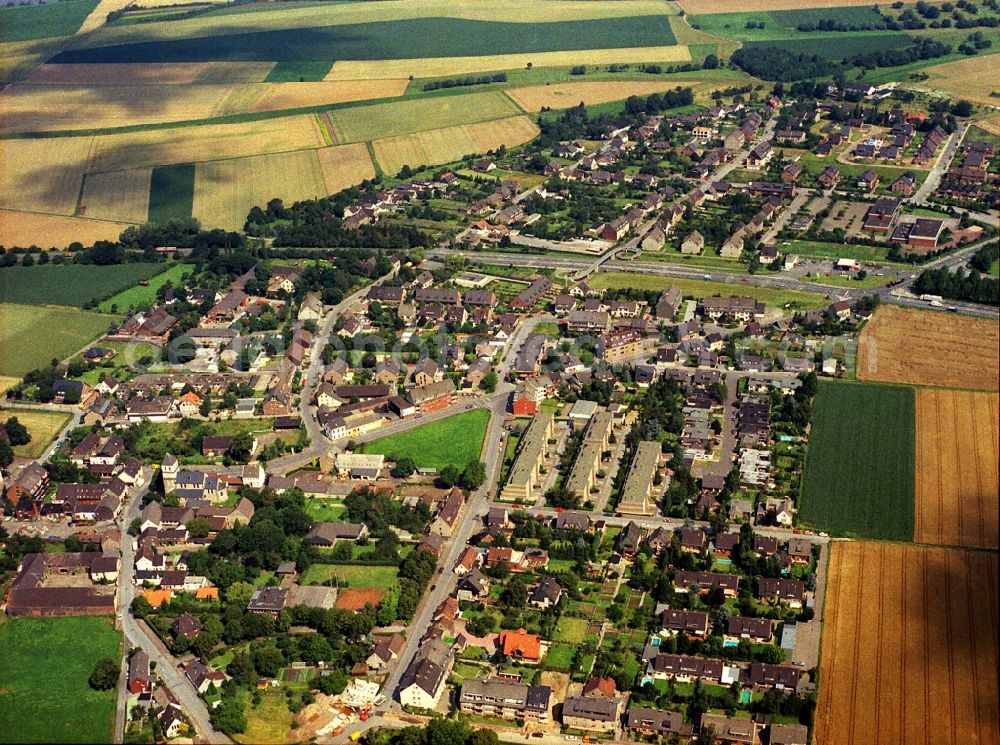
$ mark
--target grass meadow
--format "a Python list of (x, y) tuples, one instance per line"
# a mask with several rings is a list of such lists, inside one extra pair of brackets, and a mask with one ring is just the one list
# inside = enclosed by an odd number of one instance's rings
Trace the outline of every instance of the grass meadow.
[(72, 415), (62, 412), (35, 411), (18, 409), (16, 410), (0, 410), (0, 421), (5, 421), (11, 417), (16, 417), (20, 423), (26, 427), (31, 437), (31, 441), (24, 445), (14, 446), (15, 455), (34, 458), (39, 457), (45, 449), (70, 421)]
[(823, 381), (815, 403), (800, 504), (800, 519), (808, 526), (838, 535), (894, 540), (912, 540), (914, 523), (915, 399), (913, 388), (872, 384), (838, 383)]
[(490, 415), (487, 410), (475, 410), (459, 414), (424, 425), (402, 433), (388, 436), (363, 445), (363, 453), (379, 453), (394, 457), (410, 456), (418, 467), (442, 469), (449, 464), (461, 469), (471, 460), (478, 460)]
[(17, 266), (0, 269), (0, 301), (8, 303), (65, 305), (80, 307), (92, 300), (120, 292), (163, 271), (166, 265), (159, 263), (129, 263), (109, 266), (74, 264), (50, 264), (27, 267)]
[(179, 264), (173, 264), (154, 276), (150, 277), (148, 285), (144, 286), (137, 284), (121, 291), (103, 301), (98, 307), (99, 311), (108, 313), (125, 311), (130, 307), (155, 303), (157, 290), (169, 281), (176, 287), (180, 284), (181, 277), (192, 270), (191, 265)]
[(398, 568), (394, 566), (379, 566), (336, 564), (312, 564), (306, 571), (301, 582), (306, 585), (321, 584), (335, 577), (340, 581), (346, 581), (349, 588), (356, 589), (372, 588), (386, 590), (396, 585), (397, 581)]
[(21, 376), (33, 369), (45, 366), (53, 359), (65, 359), (107, 330), (112, 317), (74, 308), (0, 303), (0, 376)]
[(95, 691), (88, 686), (88, 679), (97, 660), (103, 657), (120, 657), (121, 637), (108, 620), (96, 617), (62, 617), (58, 618), (8, 618), (0, 628), (0, 731), (5, 742), (49, 742), (102, 743), (111, 742), (116, 703), (116, 691)]

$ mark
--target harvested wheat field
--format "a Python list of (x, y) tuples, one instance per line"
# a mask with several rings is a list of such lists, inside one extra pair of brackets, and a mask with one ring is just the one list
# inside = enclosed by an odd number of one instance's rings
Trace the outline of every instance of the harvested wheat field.
[(919, 88), (943, 92), (951, 96), (960, 97), (977, 103), (992, 106), (997, 104), (996, 94), (1000, 94), (1000, 69), (994, 64), (990, 64), (981, 58), (969, 58), (928, 67), (923, 70), (929, 77), (918, 84)]
[(34, 245), (46, 248), (64, 248), (75, 241), (87, 245), (99, 240), (116, 241), (128, 224), (91, 219), (0, 209), (0, 244), (9, 247), (17, 246), (28, 247)]
[(304, 151), (240, 158), (196, 164), (192, 214), (204, 224), (234, 230), (242, 229), (249, 211), (254, 205), (263, 205), (275, 196), (290, 204), (297, 200), (327, 195), (324, 174), (315, 150)]
[(916, 403), (916, 501), (914, 540), (918, 542), (975, 547), (998, 548), (998, 494), (1000, 490), (998, 475), (1000, 400), (997, 393), (926, 389), (918, 389)]
[(108, 14), (123, 9), (130, 4), (131, 0), (99, 0), (96, 6), (85, 19), (77, 33), (81, 34), (89, 32), (99, 28), (106, 23)]
[(87, 172), (94, 142), (94, 137), (61, 139), (57, 141), (38, 139), (0, 140), (0, 207), (69, 216), (75, 213), (84, 173)]
[(998, 390), (997, 370), (1000, 365), (1000, 322), (937, 312), (908, 309), (883, 304), (861, 334), (857, 362), (858, 379), (896, 383), (992, 390)]
[(406, 90), (410, 80), (404, 78), (398, 79), (357, 80), (275, 83), (260, 84), (260, 93), (248, 110), (256, 112), (315, 106), (326, 104), (401, 96)]
[(315, 151), (319, 161), (322, 172), (327, 194), (334, 194), (350, 186), (355, 185), (365, 180), (374, 178), (376, 174), (367, 146), (363, 143), (356, 143), (347, 145), (322, 148)]
[(938, 745), (942, 743), (1000, 743), (997, 673), (997, 642), (998, 558), (996, 553), (903, 544), (836, 541), (832, 545), (826, 594), (815, 735), (817, 745), (868, 745), (875, 742), (897, 745)]
[(591, 65), (618, 63), (626, 64), (662, 62), (689, 62), (691, 58), (689, 48), (681, 45), (508, 54), (504, 55), (378, 60), (346, 60), (336, 61), (324, 80), (373, 80), (383, 78), (422, 78), (495, 71), (524, 69), (529, 62), (535, 67), (567, 67), (580, 64)]
[(529, 118), (521, 116), (475, 124), (463, 125), (374, 140), (372, 144), (376, 158), (385, 173), (396, 174), (405, 165), (434, 165), (457, 160), (465, 155), (480, 153), (495, 149), (502, 144), (511, 147), (527, 142), (537, 135), (538, 129)]
[(686, 81), (622, 81), (573, 82), (531, 86), (519, 88), (507, 89), (506, 93), (527, 112), (538, 112), (544, 107), (555, 109), (569, 108), (578, 105), (581, 101), (588, 105), (620, 100), (633, 96), (647, 96), (653, 93), (661, 93), (681, 86), (692, 85)]
[(97, 137), (90, 171), (122, 170), (126, 168), (207, 161), (322, 147), (326, 144), (314, 116), (299, 115), (243, 123), (182, 127), (112, 135), (104, 135)]
[[(754, 12), (797, 9), (802, 8), (818, 8), (856, 6), (870, 6), (874, 4), (869, 0), (678, 0), (678, 5), (689, 15), (725, 13)], [(906, 3), (914, 3), (918, 0), (901, 0)]]
[(83, 189), (78, 212), (78, 216), (120, 222), (143, 223), (147, 221), (149, 204), (150, 186), (152, 169), (148, 167), (128, 170), (89, 174), (84, 179)]
[(33, 85), (109, 85), (114, 86), (129, 85), (188, 84), (195, 82), (207, 69), (211, 63), (205, 62), (162, 64), (151, 63), (137, 64), (114, 63), (104, 64), (43, 64), (33, 70), (22, 82)]

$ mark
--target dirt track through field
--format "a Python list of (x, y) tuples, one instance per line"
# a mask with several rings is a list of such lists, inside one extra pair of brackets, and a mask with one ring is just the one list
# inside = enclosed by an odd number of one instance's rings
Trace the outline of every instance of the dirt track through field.
[(815, 742), (821, 745), (866, 745), (873, 743), (936, 745), (940, 743), (1000, 743), (999, 708), (997, 701), (997, 553), (891, 543), (836, 541), (831, 547), (830, 572), (827, 594)]
[(881, 306), (861, 334), (858, 351), (857, 370), (858, 379), (907, 384), (965, 388), (996, 391), (1000, 385), (997, 374), (1000, 363), (1000, 325), (997, 321), (960, 316), (941, 312), (906, 309), (895, 306)]
[(1000, 457), (1000, 397), (996, 393), (921, 389), (917, 391), (916, 446), (916, 499), (914, 539), (918, 542), (973, 547), (997, 548), (1000, 525), (997, 497), (1000, 487), (997, 464)]

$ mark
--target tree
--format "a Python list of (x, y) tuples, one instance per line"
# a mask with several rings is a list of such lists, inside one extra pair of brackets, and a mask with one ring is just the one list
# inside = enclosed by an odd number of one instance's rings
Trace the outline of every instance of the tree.
[(499, 741), (498, 735), (495, 731), (487, 729), (477, 729), (470, 738), (468, 745), (498, 745)]
[(0, 467), (5, 468), (9, 466), (12, 462), (14, 457), (14, 451), (10, 444), (0, 439)]
[(499, 379), (497, 374), (494, 370), (489, 370), (484, 377), (482, 382), (482, 386), (485, 392), (490, 393), (495, 392)]
[(348, 681), (346, 674), (341, 669), (333, 669), (328, 675), (324, 675), (319, 678), (317, 687), (322, 692), (328, 695), (336, 695), (341, 693), (346, 689)]
[(11, 445), (16, 446), (27, 444), (32, 440), (31, 435), (23, 424), (22, 425), (16, 417), (9, 417), (4, 426), (6, 431)]
[(210, 719), (212, 726), (219, 731), (229, 735), (239, 734), (245, 731), (247, 723), (244, 708), (243, 696), (239, 695), (224, 696), (217, 707), (211, 710)]
[(138, 536), (141, 531), (142, 519), (136, 516), (131, 522), (127, 530), (128, 534), (132, 536)]
[(109, 657), (104, 657), (98, 660), (88, 680), (90, 686), (97, 690), (109, 690), (116, 687), (118, 682), (120, 666), (117, 661)]
[(486, 479), (485, 465), (478, 460), (471, 460), (462, 472), (459, 479), (459, 483), (465, 490), (472, 490), (476, 489), (484, 483)]
[(249, 656), (242, 652), (237, 652), (226, 667), (226, 671), (237, 684), (244, 685), (254, 685), (258, 679), (252, 662)]
[(459, 480), (461, 475), (456, 466), (449, 464), (440, 471), (438, 478), (439, 485), (443, 488), (449, 488), (455, 485)]
[(83, 545), (81, 540), (75, 535), (70, 534), (64, 541), (64, 547), (67, 552), (72, 553), (77, 553), (83, 551)]
[(234, 437), (227, 452), (231, 459), (240, 462), (245, 463), (250, 460), (254, 445), (254, 438), (249, 432), (242, 432)]
[(152, 610), (152, 606), (146, 598), (139, 594), (138, 596), (134, 597), (130, 607), (134, 617), (138, 619), (145, 619)]
[(254, 591), (253, 585), (247, 582), (238, 581), (232, 583), (226, 591), (225, 596), (227, 603), (241, 607), (246, 607)]
[(394, 474), (397, 478), (407, 478), (413, 474), (416, 470), (415, 464), (412, 458), (407, 456), (396, 459), (396, 464), (393, 470)]
[(211, 526), (209, 522), (206, 518), (194, 518), (188, 522), (186, 526), (191, 537), (196, 538), (203, 538), (207, 536), (211, 530)]

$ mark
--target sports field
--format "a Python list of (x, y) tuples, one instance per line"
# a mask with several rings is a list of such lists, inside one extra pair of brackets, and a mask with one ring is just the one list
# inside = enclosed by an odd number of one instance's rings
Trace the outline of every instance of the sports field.
[(426, 131), (375, 140), (372, 144), (376, 158), (385, 173), (396, 174), (403, 166), (434, 165), (457, 160), (466, 155), (484, 153), (503, 145), (510, 147), (522, 144), (534, 138), (539, 133), (536, 124), (524, 115), (509, 118)]
[(0, 732), (6, 742), (31, 743), (102, 743), (111, 742), (116, 704), (116, 691), (96, 691), (90, 688), (88, 679), (98, 659), (104, 657), (121, 658), (121, 636), (106, 618), (69, 616), (60, 618), (8, 618), (0, 628)]
[(0, 375), (11, 376), (20, 376), (33, 369), (45, 366), (53, 359), (65, 359), (83, 347), (88, 342), (106, 332), (112, 317), (74, 308), (51, 306), (40, 306), (0, 303)]
[(834, 542), (831, 548), (819, 673), (819, 697), (815, 717), (814, 743), (895, 743), (901, 745), (929, 745), (939, 743), (1000, 743), (997, 672), (998, 554), (888, 543)]
[(906, 309), (892, 305), (882, 305), (860, 335), (857, 365), (858, 379), (887, 382), (991, 390), (998, 390), (997, 370), (1000, 365), (1000, 322), (940, 312)]
[(71, 418), (70, 414), (58, 411), (39, 411), (20, 409), (0, 410), (0, 422), (4, 422), (11, 417), (16, 417), (20, 423), (26, 427), (31, 437), (31, 441), (24, 445), (15, 446), (14, 451), (16, 455), (33, 458), (38, 458), (53, 440), (69, 422)]
[(910, 388), (822, 381), (815, 403), (804, 474), (799, 516), (804, 524), (833, 534), (908, 541), (913, 539), (914, 513), (914, 392)]
[(109, 266), (74, 264), (55, 265), (51, 264), (27, 267), (17, 266), (0, 269), (0, 301), (8, 303), (43, 304), (82, 306), (91, 300), (115, 293), (130, 287), (163, 271), (165, 265), (161, 263), (129, 263)]
[[(113, 295), (99, 304), (98, 311), (105, 313), (124, 312), (131, 306), (137, 306), (141, 304), (152, 304), (156, 302), (157, 290), (169, 281), (175, 288), (179, 285), (182, 276), (192, 272), (192, 265), (174, 264), (165, 269), (165, 265), (155, 265), (164, 270), (150, 277), (147, 286), (136, 284)], [(111, 309), (117, 307), (117, 312)]]
[(490, 415), (486, 410), (474, 410), (449, 417), (397, 434), (378, 439), (363, 446), (363, 452), (384, 454), (393, 457), (410, 457), (418, 467), (441, 469), (450, 464), (462, 469), (470, 461), (479, 459)]
[(998, 393), (930, 389), (918, 389), (916, 400), (916, 510), (914, 539), (919, 542), (975, 547), (998, 548), (998, 496), (1000, 489), (998, 478), (998, 461), (1000, 453)]

